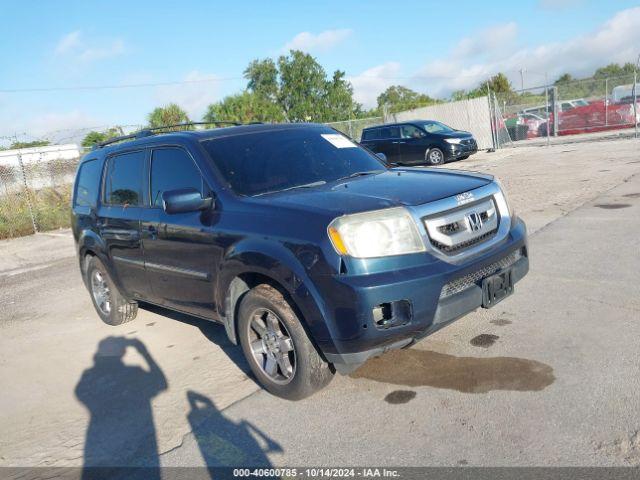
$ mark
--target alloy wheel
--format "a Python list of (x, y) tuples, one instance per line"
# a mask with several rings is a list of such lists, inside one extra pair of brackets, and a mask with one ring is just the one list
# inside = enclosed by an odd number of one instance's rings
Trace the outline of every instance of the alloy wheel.
[(98, 270), (94, 270), (91, 276), (91, 291), (96, 304), (101, 312), (106, 316), (110, 315), (112, 302), (110, 290), (103, 273)]
[(271, 310), (261, 308), (254, 311), (248, 324), (250, 346), (253, 358), (264, 374), (272, 381), (279, 384), (287, 384), (294, 378), (296, 366), (296, 356), (293, 341), (283, 321)]

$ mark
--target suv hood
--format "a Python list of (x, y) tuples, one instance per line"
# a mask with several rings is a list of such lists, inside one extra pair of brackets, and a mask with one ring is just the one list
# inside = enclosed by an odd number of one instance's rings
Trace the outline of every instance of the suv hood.
[(440, 169), (406, 168), (394, 168), (382, 173), (355, 178), (308, 189), (299, 189), (262, 196), (261, 200), (268, 200), (271, 205), (315, 211), (322, 211), (336, 215), (400, 206), (412, 206), (427, 203), (481, 187), (491, 182), (493, 177), (488, 175)]

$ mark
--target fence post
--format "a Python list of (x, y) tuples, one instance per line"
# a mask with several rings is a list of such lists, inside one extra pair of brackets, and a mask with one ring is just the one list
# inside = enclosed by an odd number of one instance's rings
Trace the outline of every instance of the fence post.
[(608, 78), (609, 77), (605, 78), (605, 94), (604, 98), (605, 104), (605, 126), (608, 126), (608, 106), (609, 102), (608, 95)]
[(637, 71), (634, 71), (633, 97), (633, 101), (634, 121), (634, 136), (637, 140), (638, 136), (638, 128), (637, 105)]
[(25, 196), (27, 203), (34, 233), (38, 233), (37, 225), (30, 194), (28, 187), (27, 179), (23, 161), (22, 160), (22, 156), (20, 150), (18, 150), (17, 156), (20, 169), (22, 177)]
[[(550, 144), (550, 136), (549, 113), (549, 95), (548, 76), (546, 72), (545, 73), (545, 93), (546, 115), (546, 132), (547, 136), (546, 143), (548, 147)], [(557, 119), (553, 120), (557, 122)]]
[(489, 111), (491, 133), (493, 150), (495, 151), (497, 147), (495, 127), (494, 122), (495, 124), (495, 115), (493, 114), (491, 97), (491, 93), (489, 84), (487, 81), (487, 95)]

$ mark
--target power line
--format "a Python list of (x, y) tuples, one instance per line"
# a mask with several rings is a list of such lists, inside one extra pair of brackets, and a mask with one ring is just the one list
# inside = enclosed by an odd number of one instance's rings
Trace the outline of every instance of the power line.
[[(193, 80), (189, 80), (158, 82), (153, 82), (126, 84), (98, 85), (79, 85), (63, 87), (8, 88), (0, 89), (0, 93), (30, 93), (45, 92), (68, 91), (86, 91), (116, 89), (141, 88), (206, 83), (241, 80), (246, 78), (242, 76), (236, 76), (234, 77), (213, 77)], [(420, 74), (404, 76), (366, 75), (367, 74), (353, 75), (346, 75), (350, 78), (367, 78), (387, 80), (450, 80), (460, 78), (481, 78), (487, 75), (493, 75), (489, 73), (479, 73), (475, 74), (441, 75), (420, 75)], [(507, 70), (508, 73), (514, 70)]]

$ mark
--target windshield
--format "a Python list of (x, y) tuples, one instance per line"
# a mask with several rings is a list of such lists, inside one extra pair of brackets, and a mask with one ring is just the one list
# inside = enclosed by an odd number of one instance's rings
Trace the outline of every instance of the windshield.
[(446, 133), (454, 131), (454, 129), (440, 122), (434, 121), (428, 121), (430, 122), (425, 122), (421, 124), (422, 128), (429, 133)]
[(202, 144), (221, 173), (237, 194), (251, 196), (291, 189), (317, 186), (361, 173), (381, 172), (387, 168), (380, 160), (344, 136), (328, 128), (291, 128), (279, 130), (262, 131), (225, 137), (203, 141)]

